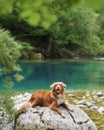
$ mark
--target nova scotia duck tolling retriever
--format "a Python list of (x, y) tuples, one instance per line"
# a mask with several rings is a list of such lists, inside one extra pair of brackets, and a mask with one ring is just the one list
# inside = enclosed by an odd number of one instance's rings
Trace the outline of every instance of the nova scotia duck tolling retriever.
[(62, 82), (56, 82), (54, 83), (50, 86), (51, 88), (51, 90), (50, 91), (46, 90), (39, 90), (34, 92), (27, 103), (22, 106), (19, 110), (19, 114), (26, 110), (27, 109), (31, 107), (44, 106), (48, 107), (53, 110), (57, 112), (59, 114), (64, 118), (65, 118), (64, 112), (63, 114), (59, 108), (57, 107), (60, 106), (60, 105), (64, 107), (72, 112), (74, 111), (70, 109), (69, 105), (66, 104), (64, 100), (64, 91), (66, 87), (66, 85)]

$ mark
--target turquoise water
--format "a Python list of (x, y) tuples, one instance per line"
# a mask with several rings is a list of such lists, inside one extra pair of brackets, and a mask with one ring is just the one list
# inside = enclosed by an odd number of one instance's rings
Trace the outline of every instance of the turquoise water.
[[(52, 83), (58, 81), (65, 82), (63, 83), (67, 84), (67, 90), (71, 89), (72, 90), (78, 90), (82, 89), (87, 90), (104, 90), (104, 61), (99, 61), (81, 60), (47, 60), (49, 61), (45, 61), (39, 62), (41, 61), (33, 62), (20, 62), (20, 64), (23, 70), (22, 73), (22, 75), (26, 78), (20, 82), (19, 83), (15, 82), (15, 86), (14, 89), (17, 90), (28, 90), (45, 89), (51, 89), (49, 88)], [(0, 79), (0, 83), (1, 89), (3, 89), (2, 80), (3, 79)]]

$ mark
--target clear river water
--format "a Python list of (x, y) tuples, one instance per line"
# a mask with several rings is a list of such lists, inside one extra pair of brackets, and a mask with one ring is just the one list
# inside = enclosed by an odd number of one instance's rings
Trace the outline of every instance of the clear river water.
[[(15, 85), (13, 89), (18, 90), (29, 90), (46, 89), (50, 89), (50, 85), (54, 82), (59, 81), (64, 82), (67, 86), (67, 90), (104, 90), (104, 61), (88, 60), (82, 60), (76, 59), (78, 60), (50, 60), (42, 61), (28, 62), (24, 61), (19, 63), (22, 68), (23, 69), (21, 73), (25, 78), (25, 79), (20, 82), (15, 82)], [(4, 89), (3, 88), (3, 83), (2, 79), (4, 78), (1, 78), (0, 81), (0, 90)]]

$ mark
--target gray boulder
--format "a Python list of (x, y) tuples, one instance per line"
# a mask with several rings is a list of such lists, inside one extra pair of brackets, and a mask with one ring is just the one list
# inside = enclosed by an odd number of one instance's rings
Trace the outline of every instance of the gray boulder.
[[(0, 130), (97, 130), (97, 129), (94, 123), (82, 109), (76, 106), (72, 105), (70, 105), (70, 108), (74, 110), (74, 112), (71, 112), (62, 107), (60, 107), (60, 108), (65, 115), (67, 117), (63, 118), (58, 114), (54, 111), (47, 107), (31, 108), (27, 109), (24, 113), (20, 114), (16, 120), (15, 124), (14, 121), (10, 123), (9, 122), (7, 112), (6, 114), (4, 110), (0, 110)], [(14, 109), (18, 110), (23, 104), (27, 102), (31, 95), (30, 93), (24, 93), (26, 94), (21, 94), (14, 97), (12, 97), (12, 98), (14, 102)]]
[(94, 123), (83, 110), (78, 107), (71, 105), (70, 104), (70, 108), (74, 110), (74, 112), (71, 112), (65, 109), (66, 108), (59, 107), (66, 116), (67, 117), (63, 118), (58, 114), (54, 111), (47, 107), (34, 108), (30, 108), (25, 111), (24, 113), (20, 114), (16, 121), (15, 128), (15, 130), (97, 130), (97, 129)]
[(1, 130), (14, 130), (14, 122), (10, 122), (12, 123), (9, 123), (2, 127), (2, 129), (0, 129)]
[(6, 114), (5, 110), (0, 108), (0, 130), (13, 130), (14, 126), (14, 122), (9, 123), (11, 122), (9, 122), (9, 117), (7, 113)]

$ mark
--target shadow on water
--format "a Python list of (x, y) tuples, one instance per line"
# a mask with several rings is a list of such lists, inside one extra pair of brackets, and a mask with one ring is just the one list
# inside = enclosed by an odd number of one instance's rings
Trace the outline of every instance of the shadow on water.
[[(46, 60), (48, 61), (38, 62), (40, 61), (30, 62), (20, 62), (20, 66), (23, 68), (22, 75), (26, 78), (22, 81), (18, 83), (16, 81), (14, 89), (17, 90), (28, 90), (45, 89), (49, 89), (49, 86), (54, 82), (59, 81), (63, 82), (67, 84), (67, 88), (68, 90), (71, 89), (77, 90), (84, 89), (84, 90), (89, 89), (91, 90), (96, 89), (98, 90), (103, 89), (104, 91), (104, 61), (100, 61), (82, 60)], [(0, 79), (0, 82), (2, 83), (2, 79)], [(0, 83), (1, 88), (2, 90), (2, 84), (1, 85)]]

